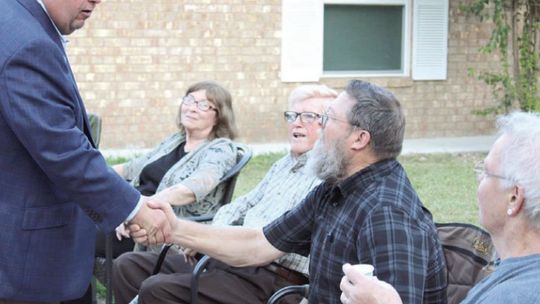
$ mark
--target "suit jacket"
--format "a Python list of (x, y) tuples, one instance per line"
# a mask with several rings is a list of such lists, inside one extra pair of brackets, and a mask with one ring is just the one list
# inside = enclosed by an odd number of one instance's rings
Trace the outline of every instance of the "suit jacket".
[(59, 36), (48, 16), (36, 0), (0, 0), (0, 241), (0, 298), (23, 301), (57, 301), (80, 297), (86, 289), (90, 280), (93, 261), (96, 226), (105, 231), (111, 231), (124, 220), (134, 208), (140, 196), (138, 192), (110, 169), (90, 138), (87, 116)]

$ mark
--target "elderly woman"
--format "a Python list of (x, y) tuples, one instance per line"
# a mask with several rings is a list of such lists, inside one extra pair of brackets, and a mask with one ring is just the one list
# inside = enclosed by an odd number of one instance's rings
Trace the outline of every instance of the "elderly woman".
[[(236, 150), (232, 140), (236, 134), (236, 129), (230, 94), (227, 90), (217, 83), (212, 81), (203, 81), (190, 86), (181, 101), (177, 118), (177, 124), (179, 131), (171, 135), (150, 152), (127, 163), (114, 166), (115, 171), (127, 180), (145, 196), (152, 196), (156, 201), (167, 202), (173, 205), (176, 214), (180, 217), (199, 215), (216, 210), (224, 191), (223, 187), (217, 187), (221, 178), (236, 162)], [(130, 240), (129, 245), (115, 246), (114, 256), (133, 248), (133, 244)], [(130, 236), (120, 226), (117, 230), (117, 235)], [(97, 242), (102, 246), (103, 242)]]
[[(479, 182), (478, 197), (481, 223), (490, 233), (496, 249), (501, 258), (501, 262), (495, 271), (472, 288), (462, 304), (483, 303), (487, 304), (530, 303), (540, 303), (540, 292), (536, 287), (540, 282), (540, 115), (531, 113), (514, 113), (499, 119), (499, 136), (482, 165), (477, 170)], [(366, 303), (402, 303), (399, 297), (391, 286), (376, 279), (364, 277), (349, 265), (344, 265), (345, 275), (341, 281), (342, 295), (341, 299), (344, 304)]]
[[(149, 153), (123, 164), (114, 166), (114, 170), (132, 184), (142, 195), (151, 196), (157, 201), (170, 203), (179, 217), (199, 215), (218, 209), (218, 204), (224, 193), (223, 187), (217, 185), (224, 175), (236, 162), (236, 149), (232, 141), (236, 134), (236, 129), (230, 93), (218, 83), (211, 81), (201, 81), (190, 86), (182, 98), (177, 118), (178, 131), (167, 138)], [(125, 252), (133, 250), (134, 244), (122, 224), (117, 229), (117, 239), (113, 243), (113, 258)], [(96, 257), (105, 256), (105, 233), (98, 233), (96, 241)], [(91, 294), (89, 290), (85, 297), (72, 303), (89, 303), (87, 299)]]

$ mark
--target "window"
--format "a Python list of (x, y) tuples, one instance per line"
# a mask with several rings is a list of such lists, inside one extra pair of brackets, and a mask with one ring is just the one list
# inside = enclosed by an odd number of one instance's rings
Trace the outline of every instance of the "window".
[(448, 14), (448, 0), (282, 0), (282, 19), (281, 80), (285, 82), (307, 82), (318, 81), (322, 77), (363, 77), (394, 76), (411, 77), (416, 80), (439, 80), (446, 79), (447, 60)]
[(324, 73), (343, 72), (354, 72), (358, 73), (371, 72), (403, 74), (404, 66), (403, 52), (405, 48), (404, 44), (405, 12), (405, 5), (360, 5), (324, 4), (323, 69)]

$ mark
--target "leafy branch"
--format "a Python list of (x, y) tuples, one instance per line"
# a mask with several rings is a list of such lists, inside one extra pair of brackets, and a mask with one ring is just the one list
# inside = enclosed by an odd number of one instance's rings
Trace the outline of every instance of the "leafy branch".
[(476, 76), (492, 87), (492, 92), (497, 104), (477, 112), (478, 114), (507, 113), (513, 108), (517, 107), (524, 111), (540, 111), (540, 104), (538, 70), (539, 55), (537, 42), (540, 31), (540, 0), (474, 0), (466, 4), (462, 4), (461, 9), (469, 16), (474, 15), (482, 21), (491, 20), (494, 25), (489, 41), (479, 50), (485, 54), (492, 54), (498, 52), (500, 59), (500, 65), (498, 71), (482, 71), (478, 73), (469, 68), (469, 73)]

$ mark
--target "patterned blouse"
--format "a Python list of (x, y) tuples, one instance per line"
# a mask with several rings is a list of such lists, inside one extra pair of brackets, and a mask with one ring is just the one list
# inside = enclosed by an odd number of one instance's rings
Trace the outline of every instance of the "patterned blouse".
[[(204, 143), (184, 156), (165, 173), (155, 193), (175, 185), (181, 184), (192, 190), (196, 198), (196, 203), (174, 207), (175, 212), (178, 217), (184, 217), (204, 214), (208, 212), (216, 210), (225, 190), (219, 183), (227, 171), (236, 164), (236, 149), (234, 144), (231, 140), (224, 138), (219, 138)], [(180, 133), (175, 133), (163, 141), (152, 151), (129, 162), (124, 165), (124, 179), (131, 180), (131, 184), (136, 188), (139, 184), (139, 179), (142, 169), (147, 165), (168, 154), (183, 142), (185, 142), (185, 136)]]

